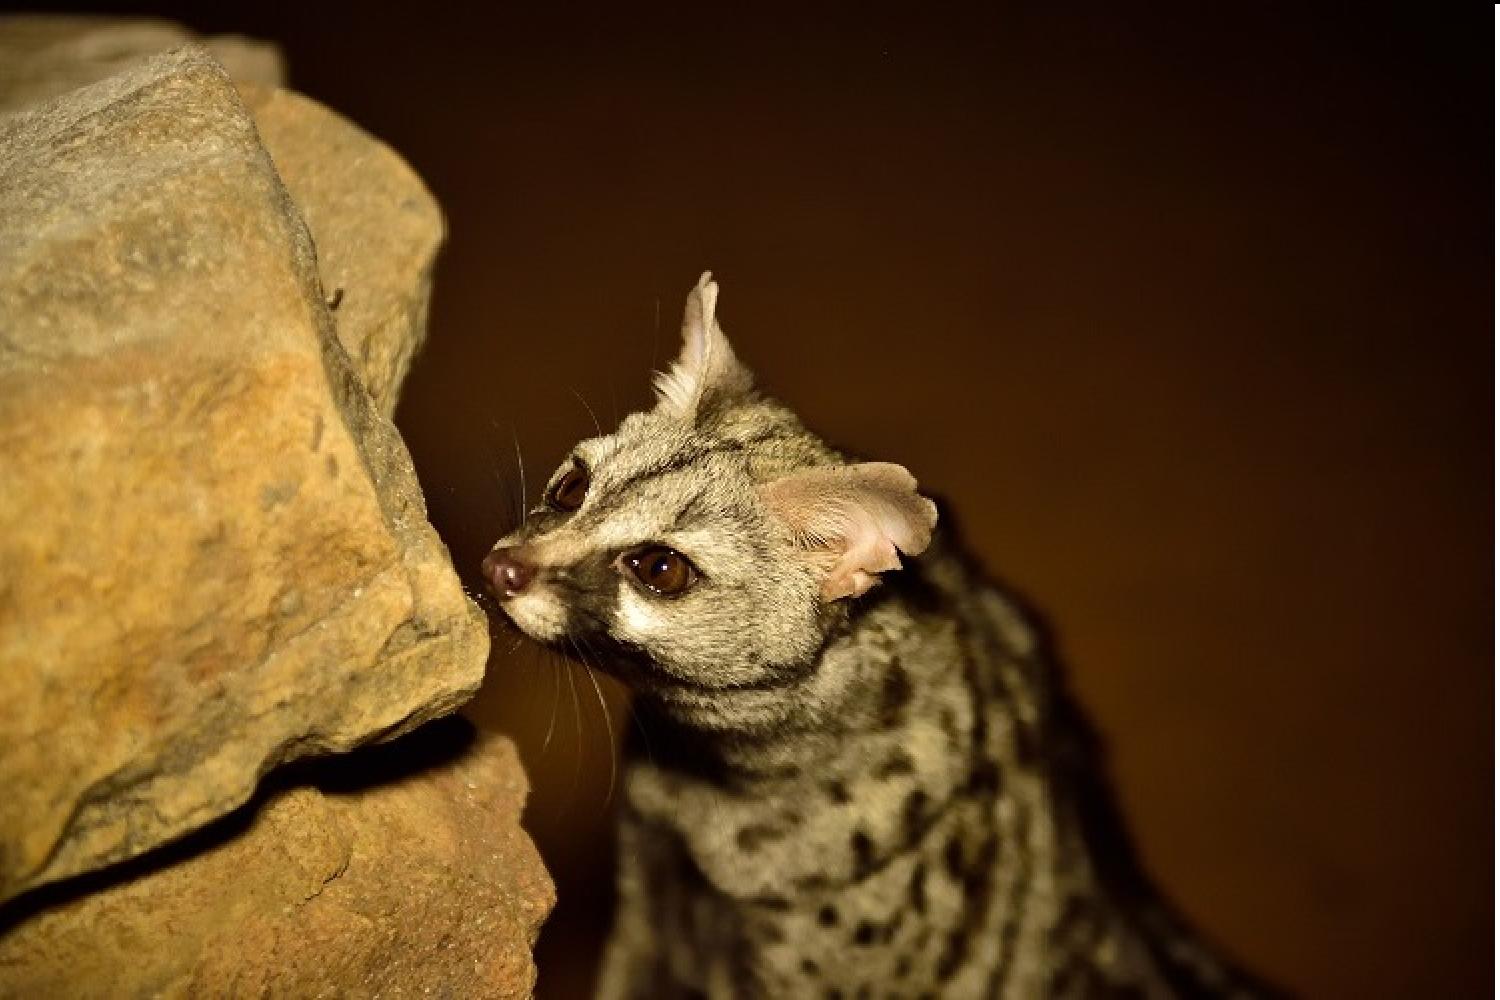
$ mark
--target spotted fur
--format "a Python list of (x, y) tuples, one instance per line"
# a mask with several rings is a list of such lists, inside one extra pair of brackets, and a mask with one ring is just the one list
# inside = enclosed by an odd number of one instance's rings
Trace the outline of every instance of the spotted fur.
[[(1102, 788), (1097, 757), (1025, 617), (977, 573), (943, 529), (932, 535), (935, 510), (903, 468), (853, 462), (808, 431), (786, 407), (756, 391), (714, 318), (718, 288), (705, 276), (688, 301), (682, 356), (658, 382), (659, 406), (627, 418), (614, 433), (580, 442), (556, 475), (581, 464), (591, 476), (587, 497), (574, 513), (538, 506), (522, 529), (497, 544), (524, 553), (540, 569), (536, 585), (503, 601), (505, 612), (527, 633), (566, 652), (584, 648), (633, 687), (651, 751), (630, 756), (619, 835), (619, 906), (599, 988), (600, 998), (1257, 996), (1256, 990), (1171, 917), (1132, 862)], [(652, 594), (622, 564), (622, 555), (651, 542), (686, 554), (702, 576), (673, 598)]]

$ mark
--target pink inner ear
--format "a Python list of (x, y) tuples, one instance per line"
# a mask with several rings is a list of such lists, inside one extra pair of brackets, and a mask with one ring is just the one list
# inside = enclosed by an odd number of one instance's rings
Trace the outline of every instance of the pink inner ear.
[(825, 580), (821, 590), (821, 595), (826, 602), (849, 597), (859, 597), (882, 582), (879, 576), (868, 574), (861, 570), (856, 569), (845, 573), (835, 571), (830, 573)]
[(898, 569), (901, 565), (896, 547), (884, 535), (860, 533), (865, 536), (847, 541), (849, 548), (840, 556), (829, 572), (822, 589), (825, 599), (835, 599), (846, 596), (859, 596), (880, 583), (877, 573)]
[(821, 588), (825, 600), (862, 595), (879, 582), (878, 574), (900, 568), (899, 551), (913, 556), (927, 548), (936, 519), (936, 506), (916, 492), (916, 481), (903, 467), (887, 463), (866, 463), (857, 465), (820, 467), (792, 474), (763, 487), (761, 493), (770, 510), (790, 527), (794, 535), (807, 547), (831, 550), (836, 557)]

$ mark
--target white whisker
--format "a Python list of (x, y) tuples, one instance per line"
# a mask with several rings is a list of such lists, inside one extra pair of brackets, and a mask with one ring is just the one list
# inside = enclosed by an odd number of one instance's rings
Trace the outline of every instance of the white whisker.
[(575, 799), (581, 774), (583, 751), (582, 713), (570, 662), (563, 660), (567, 674), (568, 683), (575, 716), (575, 760), (572, 778), (567, 796), (564, 800), (565, 805), (570, 804)]
[(557, 673), (556, 664), (552, 664), (554, 668), (550, 670), (554, 679), (554, 696), (547, 730), (543, 743), (541, 754), (545, 755), (554, 733), (561, 687), (561, 680)]
[[(511, 522), (512, 526), (521, 526), (524, 522), (526, 510), (524, 490), (524, 476), (521, 481), (519, 498), (504, 481), (500, 473), (500, 463), (496, 461), (493, 470), (494, 475), (508, 506), (511, 508), (513, 517)], [(498, 420), (491, 416), (490, 421), (497, 434), (503, 433)], [(511, 434), (513, 441), (517, 440), (514, 426), (511, 426)]]
[(584, 407), (588, 413), (595, 428), (597, 436), (603, 437), (603, 432), (596, 415), (587, 401), (576, 389), (569, 389), (572, 393)]
[(524, 469), (524, 463), (518, 437), (512, 425), (512, 435), (520, 481), (521, 506), (520, 525), (524, 528), (528, 513), (526, 501), (528, 494)]
[(657, 369), (657, 354), (661, 315), (661, 301), (659, 296), (654, 298), (654, 312), (652, 334), (652, 346), (650, 367), (648, 371), (653, 374)]
[[(617, 747), (609, 710), (601, 688), (594, 673), (594, 669), (583, 655), (583, 650), (579, 649), (580, 657), (583, 661), (586, 674), (594, 688), (606, 728), (610, 755), (610, 770), (609, 783), (605, 800), (606, 809), (612, 798), (617, 779)], [(574, 648), (579, 648), (576, 642)]]

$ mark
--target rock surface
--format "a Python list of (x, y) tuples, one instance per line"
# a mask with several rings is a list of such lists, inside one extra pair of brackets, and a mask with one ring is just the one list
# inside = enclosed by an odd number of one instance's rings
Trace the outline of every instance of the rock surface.
[[(201, 41), (230, 74), (250, 110), (264, 146), (312, 234), (323, 286), (339, 303), (333, 311), (336, 333), (381, 412), (390, 418), (410, 362), (425, 338), (433, 268), (445, 231), (440, 207), (415, 172), (390, 148), (338, 114), (305, 96), (282, 90), (286, 71), (275, 45), (239, 36), (215, 36)], [(78, 16), (17, 15), (0, 17), (0, 112), (32, 106), (135, 66), (148, 57), (193, 42), (197, 36), (184, 27), (164, 20)]]
[(332, 311), (339, 338), (381, 411), (391, 417), (412, 358), (425, 337), (434, 263), (445, 232), (440, 208), (419, 177), (394, 151), (345, 119), (309, 98), (287, 91), (241, 83), (239, 88), (280, 176), (312, 232), (323, 286), (337, 306)]
[(431, 529), (405, 447), (365, 391), (335, 336), (308, 234), (229, 78), (205, 50), (185, 49), (137, 63), (123, 74), (0, 119), (0, 480), (0, 864), (0, 897), (130, 857), (196, 829), (246, 801), (260, 776), (282, 761), (396, 735), (467, 700), (481, 679), (488, 644), (482, 614), (465, 599), (443, 546)]
[(17, 15), (0, 16), (0, 111), (11, 111), (48, 100), (127, 70), (152, 55), (198, 41), (210, 51), (236, 82), (282, 87), (286, 74), (283, 60), (275, 45), (241, 36), (225, 35), (202, 38), (174, 22), (148, 18), (116, 18), (82, 15)]
[[(517, 825), (527, 789), (512, 744), (497, 736), (470, 741), (472, 729), (453, 718), (389, 745), (305, 768), (319, 784), (272, 790), (247, 823), (239, 814), (168, 852), (176, 863), (144, 866), (89, 894), (40, 901), (52, 904), (7, 934), (0, 923), (0, 997), (432, 996), (509, 998), (529, 996), (535, 977), (529, 950), (554, 898), (535, 848)], [(353, 768), (372, 769), (383, 778), (390, 767), (409, 768), (414, 759), (428, 764), (418, 775), (352, 789), (335, 784)]]

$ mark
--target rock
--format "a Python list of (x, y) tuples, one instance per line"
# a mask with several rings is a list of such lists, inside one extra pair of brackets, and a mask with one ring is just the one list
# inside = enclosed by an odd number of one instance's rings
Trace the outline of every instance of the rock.
[(332, 311), (339, 338), (381, 411), (391, 417), (413, 356), (425, 337), (434, 263), (445, 233), (441, 211), (419, 177), (394, 151), (342, 117), (310, 99), (288, 91), (243, 84), (239, 88), (275, 166), (313, 234), (323, 286), (338, 303)]
[(362, 387), (333, 331), (310, 239), (228, 77), (204, 49), (183, 49), (136, 64), (123, 74), (0, 119), (0, 481), (0, 845), (0, 897), (134, 856), (195, 829), (245, 802), (262, 774), (283, 761), (397, 735), (464, 702), (480, 683), (488, 645), (483, 616), (464, 596), (445, 549), (432, 531), (404, 444)]
[[(237, 36), (216, 36), (203, 43), (225, 67), (249, 107), (263, 143), (312, 234), (324, 288), (339, 301), (333, 312), (337, 334), (383, 415), (391, 416), (412, 358), (424, 340), (434, 261), (445, 234), (441, 210), (418, 176), (393, 150), (333, 111), (304, 96), (280, 89), (286, 74), (280, 54), (273, 45)], [(161, 19), (17, 15), (0, 17), (0, 111), (24, 108), (118, 73), (149, 56), (190, 43), (198, 36), (184, 27)]]
[(166, 20), (143, 18), (116, 18), (82, 15), (0, 15), (0, 111), (14, 110), (54, 98), (127, 70), (149, 56), (198, 41), (210, 51), (235, 81), (271, 86), (283, 86), (286, 74), (283, 58), (275, 45), (237, 35), (222, 35), (204, 39), (182, 26)]
[[(434, 724), (391, 745), (317, 763), (302, 774), (269, 779), (278, 785), (262, 807), (218, 824), (158, 859), (144, 859), (83, 895), (68, 884), (44, 890), (24, 914), (0, 912), (0, 922), (28, 918), (8, 934), (0, 923), (0, 997), (49, 997), (394, 996), (529, 997), (535, 975), (529, 950), (553, 902), (553, 890), (534, 847), (517, 825), (527, 789), (513, 746), (501, 736), (479, 737), (459, 718)], [(349, 771), (410, 768), (414, 759), (427, 764), (418, 774), (350, 788)]]

